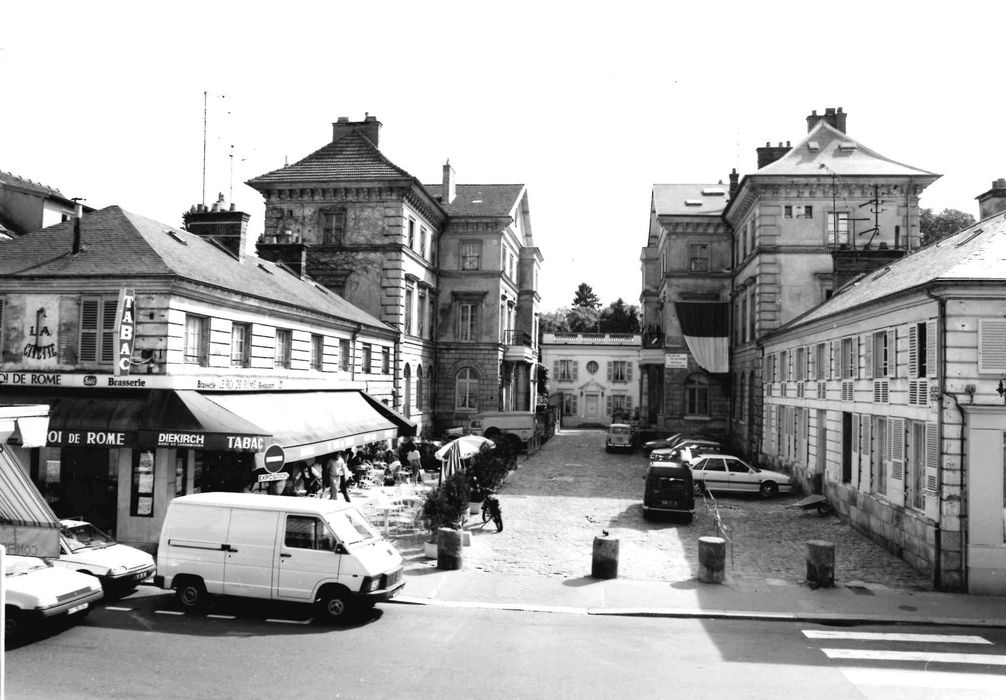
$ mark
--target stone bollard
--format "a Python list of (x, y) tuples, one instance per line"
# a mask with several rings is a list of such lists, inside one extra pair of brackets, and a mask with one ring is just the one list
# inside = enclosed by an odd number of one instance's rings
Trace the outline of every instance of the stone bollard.
[(806, 567), (806, 579), (812, 590), (821, 587), (827, 588), (834, 586), (834, 543), (822, 540), (812, 540), (806, 542), (807, 546)]
[(706, 583), (723, 583), (725, 574), (725, 539), (720, 537), (703, 536), (699, 538), (698, 545), (699, 569), (699, 581)]
[(592, 571), (591, 577), (601, 579), (610, 579), (617, 578), (618, 572), (619, 540), (607, 535), (595, 537), (593, 543)]
[(461, 531), (445, 527), (439, 529), (437, 535), (437, 569), (457, 570), (462, 568), (463, 560)]

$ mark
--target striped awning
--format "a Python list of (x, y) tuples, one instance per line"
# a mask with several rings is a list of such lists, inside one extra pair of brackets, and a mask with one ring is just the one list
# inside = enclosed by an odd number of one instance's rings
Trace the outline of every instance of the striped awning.
[(59, 520), (47, 502), (31, 480), (10, 446), (0, 445), (0, 544), (4, 545), (8, 553), (27, 556), (59, 557)]

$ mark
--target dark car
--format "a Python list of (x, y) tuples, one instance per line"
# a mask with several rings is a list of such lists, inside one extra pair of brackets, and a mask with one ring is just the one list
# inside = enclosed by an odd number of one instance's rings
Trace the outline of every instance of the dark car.
[(729, 452), (721, 442), (708, 439), (686, 439), (679, 442), (672, 447), (658, 449), (651, 452), (651, 460), (656, 456), (664, 460), (669, 459), (682, 462), (687, 464), (695, 460), (702, 454), (713, 452), (718, 453), (725, 453)]
[(679, 446), (683, 442), (689, 440), (699, 440), (720, 441), (720, 439), (714, 435), (703, 433), (674, 433), (664, 438), (661, 438), (649, 441), (643, 444), (643, 451), (648, 454), (654, 450), (672, 448)]
[(651, 463), (647, 470), (643, 504), (643, 519), (649, 519), (656, 514), (667, 514), (679, 518), (687, 524), (693, 521), (695, 497), (692, 472), (687, 466), (677, 462), (656, 461)]

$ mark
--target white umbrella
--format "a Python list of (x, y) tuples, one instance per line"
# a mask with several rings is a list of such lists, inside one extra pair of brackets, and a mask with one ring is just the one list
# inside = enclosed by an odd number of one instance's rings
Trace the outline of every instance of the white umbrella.
[(492, 441), (480, 436), (471, 435), (460, 437), (437, 450), (433, 455), (443, 462), (440, 474), (440, 484), (444, 477), (448, 477), (457, 472), (461, 472), (461, 460), (469, 458), (478, 453), (483, 445), (494, 446)]

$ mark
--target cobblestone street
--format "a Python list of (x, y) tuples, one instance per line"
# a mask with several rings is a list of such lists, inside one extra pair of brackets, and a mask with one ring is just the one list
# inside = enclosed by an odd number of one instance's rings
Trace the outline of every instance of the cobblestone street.
[[(681, 582), (697, 577), (697, 539), (717, 532), (711, 508), (699, 498), (692, 524), (643, 520), (641, 504), (647, 460), (639, 449), (630, 454), (606, 454), (603, 430), (563, 430), (530, 458), (522, 457), (520, 468), (512, 473), (500, 493), (505, 529), (499, 534), (492, 525), (472, 528), (472, 547), (465, 547), (465, 570), (544, 576), (580, 577), (590, 574), (593, 538), (606, 530), (619, 540), (619, 578)], [(758, 497), (725, 496), (719, 499), (720, 514), (727, 531), (727, 577), (735, 582), (800, 583), (805, 580), (805, 541), (813, 539), (826, 539), (836, 545), (836, 584), (850, 586), (931, 589), (930, 582), (893, 555), (860, 534), (836, 516), (790, 508), (801, 496), (791, 495), (765, 501)], [(409, 568), (434, 565), (422, 557), (420, 537), (396, 538), (396, 545), (407, 559)]]

